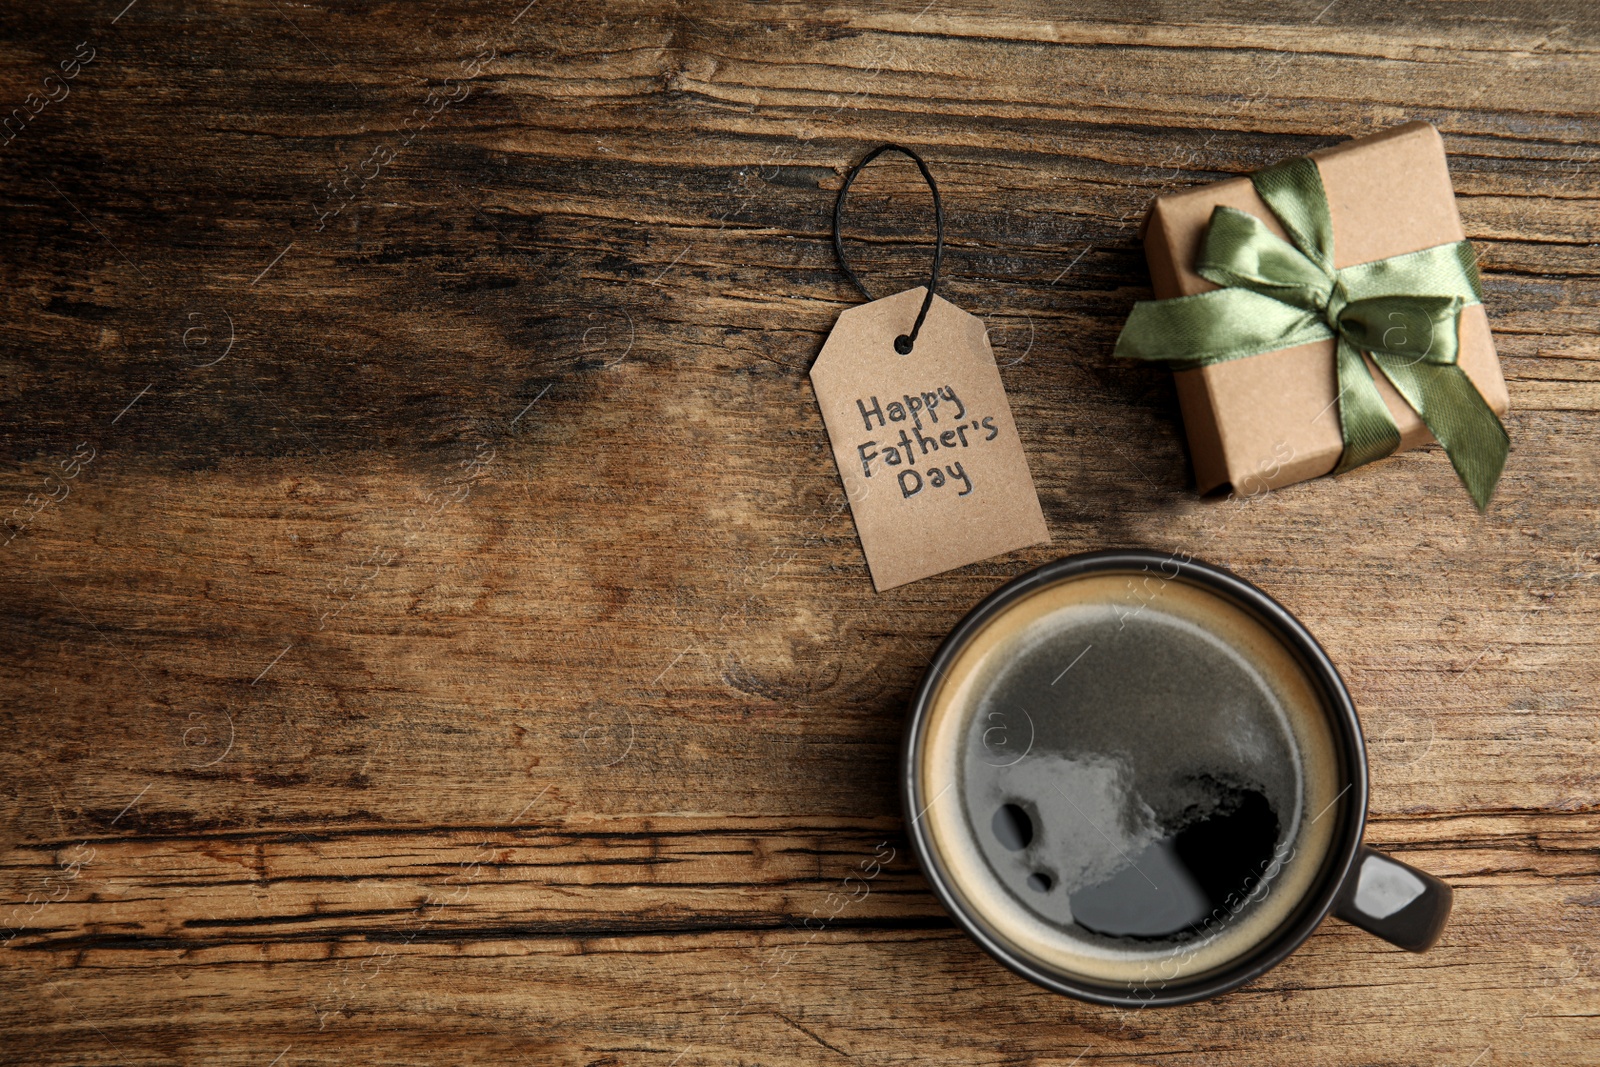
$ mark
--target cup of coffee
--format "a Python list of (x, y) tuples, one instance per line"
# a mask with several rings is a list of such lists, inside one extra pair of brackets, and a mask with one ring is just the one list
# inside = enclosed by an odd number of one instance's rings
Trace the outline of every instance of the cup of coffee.
[(1447, 884), (1362, 845), (1368, 796), (1366, 751), (1352, 698), (1324, 651), (1293, 615), (1252, 584), (1184, 555), (1124, 549), (1069, 557), (1017, 578), (987, 598), (956, 627), (936, 654), (911, 706), (904, 756), (903, 793), (909, 837), (933, 889), (959, 924), (1000, 963), (1042, 986), (1092, 1002), (1129, 1006), (1180, 1004), (1223, 993), (1257, 977), (1294, 951), (1330, 913), (1411, 952), (1436, 943), (1451, 907)]

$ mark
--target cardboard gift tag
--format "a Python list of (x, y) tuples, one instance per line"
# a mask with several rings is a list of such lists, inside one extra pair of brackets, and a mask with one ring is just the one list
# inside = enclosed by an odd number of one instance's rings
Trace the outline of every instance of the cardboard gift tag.
[(809, 373), (876, 590), (881, 591), (1009, 551), (1050, 540), (983, 322), (936, 295), (910, 354), (897, 354), (893, 341), (917, 315), (926, 291), (920, 287), (843, 311)]

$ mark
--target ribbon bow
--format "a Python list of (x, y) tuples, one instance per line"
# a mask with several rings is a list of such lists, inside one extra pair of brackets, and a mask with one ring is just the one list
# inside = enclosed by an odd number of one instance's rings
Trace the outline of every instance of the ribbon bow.
[(1392, 454), (1401, 437), (1363, 358), (1364, 351), (1439, 440), (1480, 511), (1487, 507), (1510, 448), (1505, 428), (1457, 363), (1460, 310), (1482, 301), (1476, 258), (1468, 242), (1460, 241), (1340, 269), (1334, 267), (1332, 222), (1319, 170), (1309, 157), (1286, 161), (1251, 176), (1253, 184), (1294, 243), (1277, 238), (1256, 216), (1224, 206), (1215, 207), (1196, 266), (1196, 273), (1223, 288), (1196, 295), (1136, 304), (1115, 348), (1117, 357), (1166, 362), (1175, 369), (1187, 369), (1336, 338), (1337, 401), (1344, 448), (1335, 475)]

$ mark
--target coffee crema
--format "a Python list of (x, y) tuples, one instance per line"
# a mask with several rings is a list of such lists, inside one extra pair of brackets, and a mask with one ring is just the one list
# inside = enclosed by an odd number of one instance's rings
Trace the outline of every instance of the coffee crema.
[(1329, 712), (1298, 657), (1270, 627), (1219, 591), (1155, 572), (1097, 572), (1062, 579), (1010, 603), (960, 648), (933, 693), (919, 757), (927, 838), (950, 887), (995, 937), (1039, 963), (1088, 981), (1147, 986), (1199, 975), (1237, 960), (1265, 942), (1289, 919), (1323, 868), (1338, 821), (1340, 759)]

